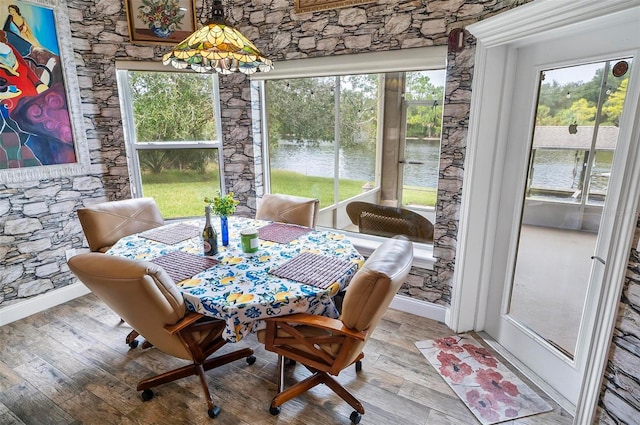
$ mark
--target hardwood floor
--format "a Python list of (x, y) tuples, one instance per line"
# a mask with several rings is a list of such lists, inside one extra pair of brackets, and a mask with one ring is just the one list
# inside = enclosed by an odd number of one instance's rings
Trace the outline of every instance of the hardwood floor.
[[(145, 376), (179, 366), (184, 363), (153, 349), (130, 349), (123, 341), (130, 329), (93, 295), (88, 295), (0, 328), (0, 424), (30, 424), (37, 425), (60, 424), (208, 424), (227, 425), (283, 424), (306, 425), (349, 424), (350, 407), (323, 385), (283, 405), (279, 416), (271, 416), (267, 410), (276, 390), (276, 355), (265, 351), (253, 336), (236, 344), (254, 348), (257, 362), (250, 366), (241, 360), (208, 372), (207, 376), (214, 400), (223, 410), (217, 418), (209, 419), (199, 382), (195, 376), (157, 387), (153, 400), (144, 403), (134, 386)], [(343, 371), (338, 378), (366, 407), (361, 424), (443, 425), (479, 423), (415, 347), (413, 342), (451, 334), (444, 324), (389, 309), (366, 346), (362, 370), (357, 376), (353, 367)], [(554, 406), (554, 411), (506, 423), (515, 424), (570, 424), (573, 419), (544, 394), (539, 394)], [(287, 380), (295, 380), (307, 376), (303, 367), (298, 365), (287, 369)], [(221, 351), (237, 348), (229, 345)]]

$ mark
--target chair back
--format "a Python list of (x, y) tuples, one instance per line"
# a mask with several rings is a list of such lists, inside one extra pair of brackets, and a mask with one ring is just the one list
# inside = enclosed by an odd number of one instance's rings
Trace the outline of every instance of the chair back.
[(318, 219), (319, 209), (319, 199), (301, 197), (281, 194), (267, 194), (258, 200), (256, 215), (256, 219), (273, 221), (291, 224), (295, 224), (311, 228), (315, 228)]
[(124, 200), (105, 202), (79, 209), (77, 213), (85, 236), (89, 245), (90, 250), (94, 252), (105, 252), (114, 244), (123, 237), (164, 225), (164, 220), (153, 198), (136, 198)]
[(399, 234), (406, 235), (409, 239), (419, 242), (433, 242), (434, 227), (430, 221), (421, 215), (410, 210), (386, 206), (360, 201), (349, 202), (346, 208), (347, 213), (353, 224), (357, 225), (361, 233), (390, 237)]
[(342, 308), (341, 320), (346, 327), (359, 331), (367, 330), (367, 336), (365, 341), (354, 345), (350, 354), (345, 364), (350, 364), (361, 352), (364, 345), (386, 311), (393, 298), (408, 276), (413, 260), (413, 244), (405, 236), (397, 236), (386, 240), (380, 245), (366, 261), (363, 266), (353, 277), (347, 289)]
[(183, 318), (187, 312), (182, 293), (162, 268), (150, 262), (138, 261), (97, 253), (87, 253), (77, 255), (69, 259), (68, 264), (72, 272), (99, 298), (149, 342), (162, 351), (180, 358), (192, 360), (192, 356), (176, 334), (171, 334), (163, 328), (167, 325), (173, 325)]

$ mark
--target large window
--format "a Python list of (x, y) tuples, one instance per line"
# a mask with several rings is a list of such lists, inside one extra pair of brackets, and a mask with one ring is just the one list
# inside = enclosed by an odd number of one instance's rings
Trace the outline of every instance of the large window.
[(211, 196), (221, 189), (220, 156), (220, 138), (218, 126), (218, 100), (217, 79), (216, 75), (166, 71), (123, 69), (118, 71), (118, 81), (125, 128), (130, 168), (133, 172), (131, 179), (133, 196), (154, 197), (165, 219), (203, 215), (204, 196)]
[[(302, 64), (300, 69), (288, 69), (281, 79), (275, 73), (264, 80), (265, 138), (265, 191), (318, 198), (321, 206), (319, 225), (344, 230), (383, 236), (397, 232), (385, 222), (379, 225), (380, 229), (364, 228), (359, 218), (362, 214), (382, 214), (389, 218), (399, 216), (398, 220), (417, 220), (409, 226), (422, 226), (425, 220), (434, 223), (438, 176), (445, 74), (443, 54), (422, 68), (414, 62), (408, 70), (393, 70), (377, 71), (377, 67), (387, 61), (369, 62), (359, 67), (374, 72), (358, 72), (357, 57), (349, 61), (346, 70), (338, 62), (329, 67), (319, 67), (325, 75), (313, 75), (313, 66), (304, 65), (308, 60), (293, 61)], [(348, 205), (360, 202), (360, 207), (355, 218)], [(422, 236), (413, 238), (418, 242), (432, 242)]]

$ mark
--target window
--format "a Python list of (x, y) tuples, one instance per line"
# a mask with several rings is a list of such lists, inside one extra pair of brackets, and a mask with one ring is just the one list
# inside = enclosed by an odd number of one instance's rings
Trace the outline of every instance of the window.
[(118, 70), (118, 83), (125, 127), (129, 164), (132, 171), (131, 182), (133, 196), (154, 197), (165, 219), (203, 215), (204, 196), (213, 196), (222, 186), (220, 167), (221, 144), (218, 124), (218, 95), (217, 76), (210, 74), (200, 74), (189, 72), (177, 72), (168, 70), (142, 69), (136, 64), (130, 68)]
[(632, 62), (631, 57), (542, 71), (541, 77), (526, 197), (536, 201), (548, 201), (599, 206), (604, 205), (619, 130), (618, 125), (626, 93)]
[[(355, 202), (365, 203), (387, 218), (397, 215), (400, 207), (402, 216), (418, 218), (421, 227), (426, 219), (433, 224), (435, 217), (445, 75), (445, 56), (438, 50), (428, 51), (432, 56), (412, 52), (424, 61), (397, 61), (408, 68), (404, 70), (377, 70), (383, 64), (388, 64), (388, 60), (368, 60), (359, 58), (374, 55), (382, 59), (379, 54), (350, 55), (348, 64), (333, 63), (326, 66), (317, 59), (288, 61), (281, 77), (277, 73), (279, 67), (270, 75), (263, 76), (265, 121), (265, 192), (319, 198), (321, 210), (318, 225), (326, 227), (381, 236), (387, 236), (388, 225), (383, 224), (381, 229), (364, 226), (360, 218), (364, 210), (352, 214), (347, 206)], [(414, 241), (431, 243), (431, 238), (416, 237)]]

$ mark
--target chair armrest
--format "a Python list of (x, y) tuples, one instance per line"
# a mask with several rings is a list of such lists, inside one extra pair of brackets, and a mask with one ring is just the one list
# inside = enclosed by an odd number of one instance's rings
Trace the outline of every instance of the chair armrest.
[(173, 334), (177, 333), (196, 322), (204, 316), (202, 314), (193, 312), (189, 312), (178, 322), (172, 325), (166, 325), (164, 328), (168, 333)]
[(342, 321), (328, 317), (303, 313), (294, 314), (285, 316), (273, 317), (265, 319), (268, 322), (284, 322), (290, 324), (299, 324), (327, 330), (344, 335), (348, 337), (362, 341), (366, 340), (367, 331), (357, 331), (346, 327)]

